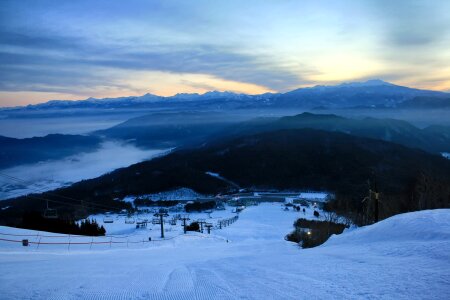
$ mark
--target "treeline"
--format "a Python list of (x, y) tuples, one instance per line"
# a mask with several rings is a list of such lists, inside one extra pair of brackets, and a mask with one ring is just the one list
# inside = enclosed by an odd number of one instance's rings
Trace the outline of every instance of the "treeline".
[(327, 241), (330, 236), (334, 234), (341, 234), (347, 226), (344, 224), (336, 223), (329, 220), (324, 221), (314, 220), (309, 220), (301, 218), (294, 223), (295, 230), (286, 236), (286, 240), (298, 243), (304, 248), (309, 248), (317, 246), (322, 244)]
[(214, 209), (216, 206), (216, 201), (198, 202), (197, 201), (192, 203), (187, 203), (185, 206), (185, 210), (186, 212), (201, 211), (205, 210)]
[[(124, 209), (131, 209), (131, 204), (112, 200), (116, 198), (121, 199), (128, 195), (138, 195), (149, 194), (185, 187), (202, 194), (233, 193), (237, 188), (225, 181), (209, 175), (205, 172), (214, 172), (248, 190), (274, 189), (279, 190), (301, 190), (305, 189), (328, 190), (337, 196), (324, 208), (346, 215), (359, 225), (370, 223), (373, 219), (372, 208), (368, 206), (369, 201), (362, 202), (368, 194), (368, 180), (374, 189), (376, 185), (380, 195), (380, 220), (398, 213), (422, 209), (450, 207), (450, 161), (438, 156), (392, 143), (338, 133), (307, 129), (270, 132), (221, 141), (195, 149), (187, 149), (176, 151), (168, 155), (120, 169), (95, 179), (82, 181), (69, 187), (38, 195), (39, 198), (53, 199), (62, 204), (54, 204), (58, 212), (70, 214), (76, 218), (82, 218), (101, 210), (95, 206), (85, 206), (89, 203), (95, 203), (105, 207), (117, 207), (117, 211)], [(45, 202), (39, 199), (22, 197), (15, 199), (0, 201), (0, 208), (10, 207), (0, 210), (0, 223), (4, 224), (12, 218), (20, 219), (24, 211), (31, 207), (36, 210), (45, 208)], [(187, 211), (211, 209), (207, 204), (196, 204), (185, 207)], [(72, 205), (63, 205), (68, 201)], [(56, 193), (66, 198), (57, 197)]]
[(167, 207), (171, 207), (176, 205), (181, 202), (180, 201), (174, 200), (153, 200), (145, 198), (136, 198), (134, 201), (134, 205), (137, 206), (148, 206)]
[(20, 228), (36, 230), (57, 233), (72, 234), (76, 235), (97, 236), (104, 236), (106, 232), (103, 226), (99, 226), (95, 220), (85, 219), (78, 223), (75, 221), (70, 219), (50, 218), (52, 219), (43, 217), (40, 213), (36, 212), (30, 212), (23, 215), (22, 223), (18, 227)]
[[(418, 174), (411, 174), (411, 179), (405, 185), (400, 187), (396, 190), (391, 190), (384, 188), (385, 180), (378, 180), (377, 188), (379, 192), (378, 211), (378, 219), (381, 220), (397, 214), (427, 209), (450, 208), (450, 178), (439, 174), (433, 174), (429, 172), (421, 172)], [(360, 226), (374, 223), (376, 217), (375, 200), (375, 196), (369, 192), (369, 189), (375, 190), (372, 182), (372, 187), (368, 184), (364, 185), (357, 189), (336, 193), (335, 198), (324, 204), (325, 211), (333, 211), (353, 221), (355, 224)]]
[(186, 231), (198, 231), (196, 232), (200, 231), (200, 226), (198, 222), (196, 221), (195, 221), (190, 224), (186, 226)]

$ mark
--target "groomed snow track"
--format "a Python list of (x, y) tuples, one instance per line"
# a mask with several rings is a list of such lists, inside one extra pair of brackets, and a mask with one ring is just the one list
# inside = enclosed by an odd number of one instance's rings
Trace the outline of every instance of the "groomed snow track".
[[(0, 289), (2, 299), (211, 299), (448, 299), (450, 292), (450, 210), (432, 210), (399, 215), (372, 226), (353, 230), (331, 238), (329, 242), (317, 248), (302, 250), (296, 245), (285, 241), (283, 236), (292, 229), (292, 224), (299, 214), (282, 211), (279, 204), (263, 204), (256, 207), (249, 207), (242, 212), (238, 222), (213, 234), (221, 238), (180, 237), (143, 248), (56, 251), (52, 250), (27, 251), (19, 244), (15, 249), (7, 248), (0, 242), (0, 264), (1, 268)], [(16, 229), (10, 229), (10, 234), (21, 232)]]

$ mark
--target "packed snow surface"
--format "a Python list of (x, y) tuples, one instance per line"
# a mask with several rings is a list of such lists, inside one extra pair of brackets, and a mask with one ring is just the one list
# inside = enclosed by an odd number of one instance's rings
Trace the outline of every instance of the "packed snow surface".
[[(167, 225), (167, 240), (159, 240), (159, 225), (152, 225), (146, 229), (137, 229), (123, 222), (123, 217), (115, 216), (114, 223), (107, 225), (108, 233), (115, 236), (98, 238), (70, 237), (70, 241), (143, 241), (135, 244), (115, 244), (45, 245), (24, 247), (19, 243), (0, 241), (0, 290), (2, 299), (448, 299), (450, 291), (450, 210), (431, 210), (398, 215), (374, 225), (346, 231), (342, 235), (334, 236), (325, 244), (316, 248), (304, 250), (292, 243), (285, 241), (284, 237), (291, 229), (295, 219), (304, 216), (312, 219), (312, 208), (304, 212), (284, 211), (279, 203), (265, 203), (258, 206), (247, 207), (236, 222), (223, 229), (213, 229), (212, 235), (197, 233), (181, 234), (179, 222), (176, 226)], [(30, 241), (36, 241), (38, 232), (4, 227), (0, 227), (1, 239), (20, 240), (24, 236), (29, 236)], [(226, 210), (213, 212), (210, 217), (200, 213), (190, 215), (191, 219), (204, 218), (216, 226), (219, 219), (225, 219), (234, 216), (228, 206)], [(55, 240), (68, 240), (67, 236), (40, 232), (43, 242), (53, 239), (42, 235), (56, 235)], [(103, 216), (93, 216), (101, 221)], [(150, 237), (153, 241), (143, 243)]]

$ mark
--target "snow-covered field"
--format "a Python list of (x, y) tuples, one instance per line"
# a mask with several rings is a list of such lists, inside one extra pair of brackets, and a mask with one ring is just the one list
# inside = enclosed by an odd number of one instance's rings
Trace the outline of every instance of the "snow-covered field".
[[(450, 210), (435, 210), (410, 213), (393, 217), (374, 225), (345, 232), (341, 235), (332, 237), (327, 243), (317, 248), (302, 250), (297, 245), (284, 241), (284, 236), (293, 229), (292, 224), (303, 212), (284, 211), (279, 203), (266, 203), (246, 208), (235, 223), (223, 229), (214, 229), (211, 235), (194, 233), (182, 236), (180, 222), (167, 232), (167, 240), (159, 240), (159, 226), (153, 225), (148, 229), (135, 229), (133, 225), (124, 223), (123, 217), (115, 217), (114, 223), (106, 224), (108, 232), (116, 237), (88, 238), (71, 237), (72, 242), (84, 240), (87, 244), (75, 245), (32, 245), (24, 248), (20, 243), (0, 241), (0, 291), (2, 299), (448, 299), (450, 290)], [(19, 240), (23, 237), (11, 235), (36, 235), (36, 232), (5, 227), (0, 227), (1, 239)], [(212, 212), (210, 222), (235, 215), (228, 209), (224, 211)], [(89, 245), (89, 241), (120, 241), (118, 240), (141, 241), (135, 244), (101, 244)], [(192, 214), (191, 219), (208, 218), (207, 214)], [(67, 241), (68, 236), (47, 238), (40, 239)], [(312, 218), (312, 210), (308, 209), (305, 216)], [(150, 236), (153, 242), (141, 242)], [(103, 216), (95, 216), (101, 221)], [(29, 241), (36, 241), (36, 236)]]

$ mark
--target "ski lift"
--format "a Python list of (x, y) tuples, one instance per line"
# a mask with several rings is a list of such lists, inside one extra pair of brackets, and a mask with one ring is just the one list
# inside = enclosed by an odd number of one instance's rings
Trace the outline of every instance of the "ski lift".
[(125, 224), (134, 224), (135, 223), (135, 219), (131, 217), (127, 217), (125, 220)]
[(49, 208), (48, 201), (47, 199), (47, 206), (45, 210), (44, 211), (44, 216), (45, 218), (54, 219), (58, 218), (57, 210), (55, 209), (53, 209)]
[(108, 213), (104, 218), (103, 221), (103, 223), (113, 223), (114, 221), (112, 217), (112, 215), (111, 217)]
[(137, 223), (136, 221), (136, 229), (142, 228), (146, 228), (147, 226), (147, 222), (142, 221), (138, 221)]

